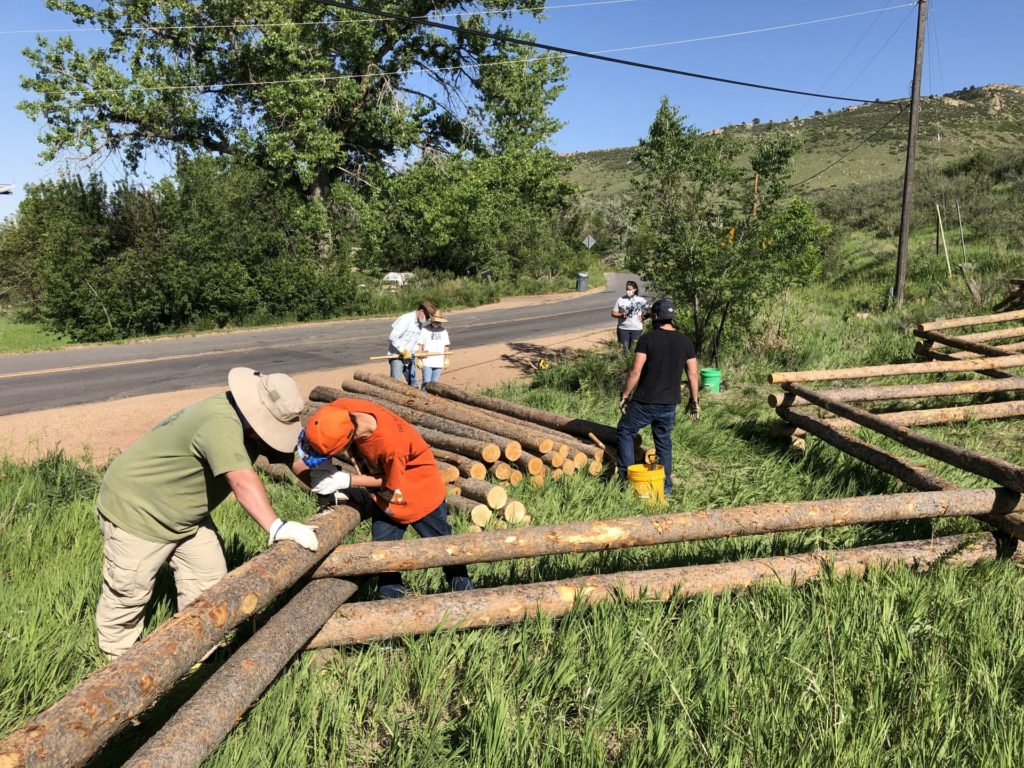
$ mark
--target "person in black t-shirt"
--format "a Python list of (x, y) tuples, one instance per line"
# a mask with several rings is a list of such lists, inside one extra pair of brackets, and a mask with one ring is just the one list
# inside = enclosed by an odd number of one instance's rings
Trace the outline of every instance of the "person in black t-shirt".
[(690, 397), (686, 409), (691, 419), (697, 420), (700, 413), (696, 357), (691, 340), (673, 327), (675, 308), (670, 299), (660, 299), (653, 304), (650, 311), (653, 328), (637, 341), (633, 365), (621, 394), (620, 409), (623, 415), (617, 426), (618, 473), (621, 479), (625, 480), (628, 466), (634, 463), (634, 439), (643, 427), (650, 424), (659, 462), (665, 469), (664, 493), (667, 497), (672, 491), (672, 452), (671, 435), (681, 397), (680, 385), (684, 371), (689, 385)]

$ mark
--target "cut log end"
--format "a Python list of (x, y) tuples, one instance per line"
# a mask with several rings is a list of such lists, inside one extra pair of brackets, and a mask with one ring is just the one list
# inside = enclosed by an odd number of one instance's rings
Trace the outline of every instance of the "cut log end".
[(541, 457), (543, 461), (554, 469), (561, 467), (566, 460), (564, 456), (556, 452), (548, 452)]
[(511, 440), (506, 443), (503, 452), (504, 457), (509, 461), (515, 462), (517, 460), (522, 456), (523, 452), (522, 445), (517, 441)]
[(491, 466), (491, 472), (495, 478), (501, 481), (509, 480), (512, 472), (512, 467), (503, 461), (500, 461)]
[(558, 480), (564, 476), (563, 469), (557, 468), (552, 470), (549, 476), (552, 481)]
[(537, 443), (536, 450), (542, 454), (546, 454), (554, 450), (555, 450), (555, 444), (553, 439), (549, 438), (540, 438)]
[(492, 518), (492, 512), (485, 504), (477, 504), (470, 512), (470, 518), (474, 524), (482, 529)]
[(496, 444), (487, 444), (481, 449), (480, 453), (481, 457), (486, 464), (492, 464), (500, 460), (502, 455), (501, 449)]
[(514, 468), (508, 481), (510, 485), (514, 487), (518, 485), (523, 481), (524, 477), (524, 473), (517, 469)]
[(526, 508), (523, 503), (515, 500), (509, 500), (503, 510), (502, 515), (506, 521), (512, 524), (516, 524), (521, 523), (526, 516)]

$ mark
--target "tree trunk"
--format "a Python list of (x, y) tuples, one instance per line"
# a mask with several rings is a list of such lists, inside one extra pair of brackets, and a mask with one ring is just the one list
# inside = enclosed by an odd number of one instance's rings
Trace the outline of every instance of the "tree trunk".
[(523, 421), (534, 422), (543, 426), (572, 435), (583, 440), (588, 439), (588, 433), (593, 432), (604, 444), (616, 445), (616, 432), (614, 427), (581, 419), (577, 419), (530, 407), (507, 402), (499, 399), (477, 394), (473, 394), (447, 384), (436, 382), (427, 385), (427, 391), (458, 402), (497, 412)]
[(546, 471), (544, 462), (538, 457), (524, 452), (515, 463), (523, 472), (531, 476), (543, 475)]
[(482, 516), (486, 512), (485, 522), (490, 518), (491, 512), (488, 506), (460, 495), (447, 498), (449, 508), (466, 515), (476, 524), (482, 526), (482, 524), (477, 522), (477, 517)]
[(462, 496), (485, 504), (493, 510), (498, 510), (504, 507), (507, 502), (507, 493), (504, 488), (481, 480), (469, 479), (459, 479), (454, 484), (461, 489)]
[(901, 426), (890, 423), (883, 418), (855, 406), (832, 399), (801, 385), (786, 383), (786, 388), (814, 404), (844, 418), (871, 429), (923, 454), (994, 481), (1014, 491), (1024, 492), (1024, 467), (927, 437)]
[(357, 585), (348, 581), (325, 579), (309, 583), (271, 618), (268, 623), (229, 658), (175, 714), (171, 719), (124, 764), (126, 768), (184, 768), (198, 765), (211, 754), (288, 663), (326, 623), (340, 606), (354, 594)]
[(452, 483), (460, 477), (460, 471), (456, 466), (440, 461), (435, 462), (442, 477), (446, 483)]
[(925, 331), (936, 331), (946, 329), (1005, 322), (1024, 319), (1024, 310), (1015, 311), (976, 316), (965, 317), (921, 323), (916, 325), (916, 330)]
[[(997, 542), (988, 534), (966, 534), (923, 541), (905, 542), (850, 549), (658, 570), (619, 573), (540, 583), (354, 604), (338, 613), (310, 643), (309, 649), (360, 644), (445, 629), (463, 630), (514, 624), (540, 616), (551, 618), (565, 615), (580, 602), (591, 604), (612, 600), (666, 601), (707, 593), (715, 594), (762, 584), (800, 585), (827, 573), (838, 576), (863, 575), (869, 566), (902, 564), (922, 571), (938, 561), (946, 565), (968, 566), (1002, 554)], [(529, 528), (494, 533), (512, 536), (538, 530)]]
[(770, 374), (769, 382), (775, 384), (794, 382), (827, 381), (885, 376), (896, 376), (1004, 369), (1024, 366), (1024, 355), (1013, 355), (1006, 357), (947, 361), (939, 362), (907, 363), (825, 370), (816, 370), (774, 373)]
[(313, 577), (342, 577), (560, 554), (588, 552), (831, 527), (950, 516), (1004, 515), (1024, 507), (1018, 494), (1002, 489), (968, 489), (964, 490), (898, 494), (758, 505), (700, 511), (539, 526), (511, 534), (502, 532), (389, 542), (365, 542), (338, 548), (315, 573)]
[(487, 469), (486, 465), (479, 461), (476, 461), (456, 453), (437, 448), (432, 448), (432, 452), (437, 460), (443, 461), (458, 467), (461, 476), (477, 479), (483, 479), (486, 477)]
[(318, 552), (309, 552), (293, 542), (279, 542), (233, 571), (116, 660), (88, 676), (67, 695), (0, 742), (0, 766), (82, 765), (128, 721), (149, 707), (233, 628), (265, 608), (268, 604), (323, 560), (359, 522), (359, 511), (344, 505), (310, 519), (317, 526)]
[(554, 469), (559, 468), (565, 463), (566, 459), (563, 455), (557, 452), (549, 452), (541, 457), (544, 462)]
[(506, 481), (510, 479), (512, 471), (512, 466), (502, 461), (494, 463), (490, 468), (491, 473), (498, 481)]
[[(959, 381), (948, 381), (902, 385), (830, 389), (817, 391), (831, 398), (844, 402), (860, 402), (894, 400), (912, 400), (933, 397), (1024, 390), (1024, 377), (1012, 377), (1003, 379), (982, 379)], [(809, 404), (809, 402), (789, 392), (769, 394), (768, 403), (771, 407), (795, 407)]]

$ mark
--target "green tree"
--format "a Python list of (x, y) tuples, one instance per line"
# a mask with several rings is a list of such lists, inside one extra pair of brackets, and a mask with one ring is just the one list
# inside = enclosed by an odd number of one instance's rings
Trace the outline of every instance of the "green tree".
[[(520, 45), (494, 42), (464, 33), (453, 34), (413, 23), (377, 19), (306, 0), (232, 0), (198, 3), (188, 0), (113, 0), (91, 3), (80, 0), (45, 0), (48, 8), (66, 13), (80, 26), (105, 30), (106, 43), (83, 50), (68, 35), (24, 51), (36, 73), (22, 82), (34, 96), (19, 107), (47, 125), (41, 137), (46, 160), (71, 150), (92, 157), (118, 151), (132, 168), (148, 150), (169, 150), (182, 158), (201, 153), (243, 156), (316, 199), (326, 198), (339, 180), (373, 185), (393, 158), (422, 151), (483, 151), (540, 146), (558, 126), (546, 113), (566, 72), (561, 56), (539, 56)], [(514, 14), (540, 15), (544, 5), (533, 0), (482, 0), (472, 12), (459, 0), (366, 0), (365, 6), (415, 16), (460, 12), (458, 20), (463, 27), (518, 34), (508, 23)]]
[(812, 279), (821, 267), (821, 245), (828, 228), (817, 222), (809, 206), (799, 198), (788, 196), (787, 183), (798, 143), (780, 133), (766, 134), (749, 144), (730, 131), (706, 136), (684, 123), (685, 118), (664, 97), (646, 138), (641, 141), (633, 159), (640, 170), (633, 183), (627, 251), (627, 263), (656, 288), (689, 307), (693, 342), (699, 353), (708, 352), (716, 362), (722, 339), (729, 333), (747, 331), (765, 302), (790, 286)]

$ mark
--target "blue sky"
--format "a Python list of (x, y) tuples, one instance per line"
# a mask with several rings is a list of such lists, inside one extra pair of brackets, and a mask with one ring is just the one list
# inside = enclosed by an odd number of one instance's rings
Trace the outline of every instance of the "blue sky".
[[(638, 47), (609, 55), (718, 76), (839, 95), (888, 99), (909, 95), (917, 11), (904, 0), (736, 0), (713, 3), (682, 0), (548, 0), (548, 19), (528, 27), (542, 42), (590, 51)], [(846, 105), (841, 102), (748, 89), (572, 58), (567, 87), (553, 109), (565, 125), (553, 141), (557, 151), (568, 152), (632, 145), (644, 135), (663, 94), (702, 130), (752, 119), (779, 120)], [(967, 86), (999, 82), (1024, 84), (1024, 58), (1019, 51), (1019, 35), (1024, 26), (1024, 2), (1017, 0), (930, 0), (923, 93), (943, 93)], [(0, 120), (3, 151), (0, 155), (0, 183), (15, 183), (15, 195), (0, 197), (0, 219), (14, 211), (24, 185), (55, 174), (62, 163), (38, 164), (38, 128), (15, 107), (24, 96), (17, 78), (28, 70), (20, 51), (35, 39), (21, 30), (71, 29), (74, 25), (64, 16), (46, 10), (41, 0), (0, 0)], [(143, 179), (161, 176), (167, 167), (152, 161), (143, 170)], [(121, 175), (116, 163), (110, 162), (102, 170), (110, 178)], [(86, 44), (96, 33), (83, 33), (76, 38)], [(706, 36), (714, 39), (681, 43)]]

